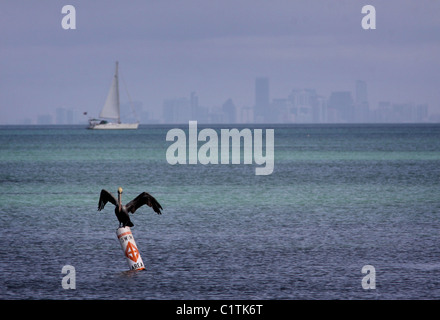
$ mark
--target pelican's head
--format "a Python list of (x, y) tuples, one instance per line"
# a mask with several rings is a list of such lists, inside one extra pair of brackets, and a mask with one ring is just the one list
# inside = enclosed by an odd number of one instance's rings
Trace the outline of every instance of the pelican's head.
[(120, 186), (118, 189), (118, 194), (122, 194), (123, 190)]

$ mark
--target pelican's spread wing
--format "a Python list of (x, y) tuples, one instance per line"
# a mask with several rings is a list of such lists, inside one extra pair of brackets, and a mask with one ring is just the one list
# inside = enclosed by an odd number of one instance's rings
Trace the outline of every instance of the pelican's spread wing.
[(107, 202), (110, 202), (116, 206), (118, 205), (117, 199), (111, 193), (104, 189), (102, 189), (101, 192), (98, 205), (98, 211), (100, 211), (103, 209)]
[(162, 214), (161, 209), (163, 209), (156, 199), (148, 193), (147, 192), (143, 192), (134, 199), (128, 203), (126, 205), (127, 211), (133, 213), (140, 207), (145, 204), (146, 204), (154, 209), (153, 210), (158, 214)]

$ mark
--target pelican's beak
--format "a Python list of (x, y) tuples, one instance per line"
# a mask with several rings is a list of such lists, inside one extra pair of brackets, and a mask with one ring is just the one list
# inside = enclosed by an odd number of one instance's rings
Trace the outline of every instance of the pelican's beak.
[(118, 204), (119, 212), (121, 211), (121, 207), (122, 203), (121, 197), (123, 190), (120, 186), (118, 189)]

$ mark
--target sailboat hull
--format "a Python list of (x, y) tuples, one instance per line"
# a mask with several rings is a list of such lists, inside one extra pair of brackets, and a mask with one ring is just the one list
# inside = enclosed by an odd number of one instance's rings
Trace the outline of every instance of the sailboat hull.
[(138, 123), (101, 123), (97, 124), (91, 124), (88, 129), (99, 130), (121, 130), (134, 129), (138, 129)]

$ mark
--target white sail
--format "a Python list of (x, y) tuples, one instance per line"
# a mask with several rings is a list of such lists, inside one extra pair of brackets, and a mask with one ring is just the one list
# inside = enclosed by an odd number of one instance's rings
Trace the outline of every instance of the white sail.
[(101, 118), (116, 119), (120, 122), (120, 112), (119, 95), (118, 72), (118, 62), (116, 62), (116, 69), (110, 89), (105, 103), (100, 115)]
[(119, 94), (118, 71), (118, 62), (116, 62), (116, 68), (112, 83), (105, 103), (100, 114), (100, 118), (109, 119), (116, 119), (117, 121), (115, 123), (100, 119), (89, 119), (89, 125), (88, 129), (100, 129), (104, 130), (115, 129), (137, 129), (140, 122), (132, 123), (121, 123), (120, 118), (120, 107)]

